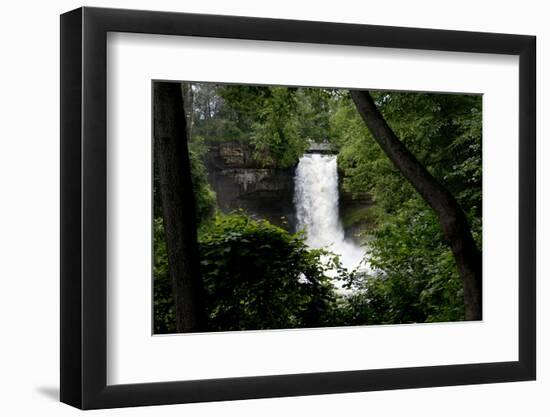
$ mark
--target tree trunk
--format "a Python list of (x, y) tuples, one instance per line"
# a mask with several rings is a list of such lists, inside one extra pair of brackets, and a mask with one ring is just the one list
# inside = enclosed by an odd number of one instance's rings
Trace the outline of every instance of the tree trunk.
[(178, 332), (204, 331), (205, 321), (205, 312), (203, 304), (203, 285), (199, 273), (195, 205), (190, 173), (190, 165), (187, 146), (186, 123), (180, 83), (157, 82), (153, 84), (154, 94), (154, 153), (159, 177), (168, 263), (176, 314), (176, 325)]
[(182, 94), (183, 98), (184, 108), (188, 109), (186, 114), (187, 132), (187, 137), (190, 138), (192, 137), (194, 122), (194, 100), (193, 83), (182, 83), (181, 87), (182, 89)]
[(444, 236), (448, 241), (452, 250), (464, 288), (465, 315), (466, 320), (482, 320), (482, 262), (481, 253), (477, 248), (465, 215), (457, 201), (449, 191), (437, 181), (396, 136), (379, 111), (368, 91), (350, 91), (351, 96), (360, 114), (365, 122), (373, 137), (396, 167), (437, 214)]

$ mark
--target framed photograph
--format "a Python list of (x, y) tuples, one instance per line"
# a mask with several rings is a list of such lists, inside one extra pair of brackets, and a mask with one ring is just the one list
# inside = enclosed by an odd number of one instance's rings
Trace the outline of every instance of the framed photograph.
[(85, 7), (61, 15), (61, 402), (88, 409), (534, 380), (536, 376), (535, 234), (535, 37), (531, 36), (242, 17), (94, 8)]

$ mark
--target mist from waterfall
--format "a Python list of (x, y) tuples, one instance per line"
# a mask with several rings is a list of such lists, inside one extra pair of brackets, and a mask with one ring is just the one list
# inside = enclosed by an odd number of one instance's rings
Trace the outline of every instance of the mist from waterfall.
[(306, 244), (312, 248), (319, 248), (323, 247), (340, 256), (341, 263), (350, 271), (358, 267), (364, 254), (364, 250), (352, 241), (345, 239), (344, 231), (339, 216), (339, 198), (337, 160), (336, 155), (314, 154), (305, 154), (300, 158), (294, 178), (295, 186), (294, 201), (296, 212), (298, 230), (305, 230), (307, 237)]

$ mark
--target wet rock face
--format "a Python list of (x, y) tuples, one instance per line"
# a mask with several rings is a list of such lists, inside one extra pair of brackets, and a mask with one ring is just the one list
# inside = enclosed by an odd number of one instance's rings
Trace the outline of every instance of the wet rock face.
[[(209, 143), (209, 150), (206, 155), (205, 162), (209, 181), (212, 188), (216, 193), (218, 206), (222, 212), (227, 213), (243, 208), (250, 216), (260, 219), (265, 219), (293, 233), (296, 229), (296, 218), (294, 202), (294, 179), (296, 167), (280, 168), (259, 164), (253, 157), (254, 150), (250, 145), (235, 142)], [(369, 227), (365, 210), (372, 204), (367, 195), (354, 196), (343, 191), (340, 180), (339, 208), (340, 216), (346, 237), (360, 243), (360, 234)]]
[(343, 191), (340, 187), (339, 212), (346, 239), (351, 240), (358, 244), (363, 244), (367, 239), (365, 232), (373, 228), (373, 224), (372, 216), (369, 213), (369, 209), (373, 204), (371, 199), (366, 193), (358, 195)]
[(249, 145), (238, 143), (210, 143), (205, 162), (209, 181), (217, 196), (218, 205), (221, 211), (227, 213), (241, 208), (254, 217), (266, 219), (272, 223), (280, 226), (294, 233), (295, 219), (293, 199), (294, 189), (294, 167), (285, 169), (261, 166), (253, 157), (253, 150)]

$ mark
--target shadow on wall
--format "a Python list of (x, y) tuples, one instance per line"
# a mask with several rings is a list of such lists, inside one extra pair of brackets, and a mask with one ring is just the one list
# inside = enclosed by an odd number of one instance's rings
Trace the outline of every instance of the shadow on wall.
[(60, 398), (60, 391), (59, 387), (55, 386), (50, 386), (48, 387), (36, 387), (36, 391), (45, 397), (46, 397), (54, 401), (58, 402)]

